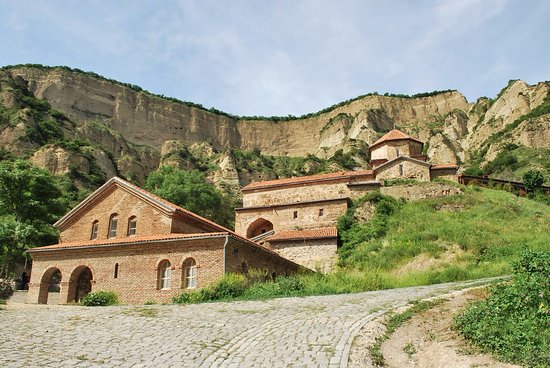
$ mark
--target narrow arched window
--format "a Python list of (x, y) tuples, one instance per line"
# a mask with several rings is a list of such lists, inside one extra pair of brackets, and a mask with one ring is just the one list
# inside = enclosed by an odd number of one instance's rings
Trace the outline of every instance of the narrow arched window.
[(115, 263), (114, 272), (114, 277), (115, 279), (118, 278), (119, 268), (119, 264), (117, 263)]
[(159, 288), (162, 289), (170, 289), (171, 287), (171, 275), (172, 271), (170, 262), (168, 261), (163, 261), (159, 266)]
[(196, 288), (197, 284), (197, 268), (195, 260), (191, 258), (189, 258), (184, 262), (183, 269), (183, 275), (184, 279), (182, 284), (184, 288), (189, 289)]
[(109, 229), (108, 238), (111, 238), (116, 237), (117, 233), (118, 215), (116, 214), (112, 214), (110, 218), (109, 225)]
[(399, 175), (402, 176), (404, 175), (404, 171), (403, 164), (400, 164), (399, 167)]
[(128, 227), (127, 234), (128, 236), (132, 236), (136, 234), (137, 226), (137, 220), (136, 216), (133, 216), (129, 218), (128, 223)]
[(97, 239), (98, 236), (99, 222), (100, 221), (96, 220), (92, 223), (91, 240)]

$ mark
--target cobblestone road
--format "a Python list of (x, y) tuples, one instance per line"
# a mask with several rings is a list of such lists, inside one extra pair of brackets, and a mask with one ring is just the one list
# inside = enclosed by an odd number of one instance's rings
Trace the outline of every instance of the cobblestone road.
[(406, 304), (408, 301), (442, 294), (457, 286), (457, 283), (431, 286), (389, 290), (354, 294), (280, 299), (265, 301), (218, 303), (184, 306), (171, 305), (96, 307), (31, 305), (10, 303), (0, 311), (0, 367), (149, 367), (160, 366), (183, 367), (346, 367), (353, 338), (363, 324), (391, 308)]

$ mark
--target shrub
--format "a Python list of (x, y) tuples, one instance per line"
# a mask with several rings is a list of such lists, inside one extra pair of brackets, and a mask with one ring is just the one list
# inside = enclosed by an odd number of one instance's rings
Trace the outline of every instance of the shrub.
[(544, 180), (544, 175), (539, 171), (533, 170), (529, 170), (524, 174), (522, 178), (525, 186), (528, 192), (534, 192), (536, 188), (537, 188), (543, 185), (545, 178)]
[(85, 306), (103, 306), (116, 305), (118, 302), (118, 297), (114, 292), (110, 291), (99, 291), (94, 293), (90, 293), (81, 300), (81, 304)]
[(535, 367), (550, 367), (550, 251), (525, 251), (519, 260), (513, 264), (514, 275), (511, 283), (499, 284), (492, 288), (490, 296), (485, 300), (472, 305), (454, 320), (455, 327), (460, 333), (480, 347), (484, 351), (493, 352), (505, 361), (509, 361)]
[(7, 299), (13, 295), (13, 289), (9, 281), (5, 280), (0, 280), (0, 299)]
[(223, 278), (216, 282), (197, 291), (189, 292), (185, 292), (173, 298), (173, 302), (179, 304), (183, 304), (222, 300), (234, 299), (242, 295), (246, 290), (248, 283), (246, 277), (240, 274), (226, 274)]

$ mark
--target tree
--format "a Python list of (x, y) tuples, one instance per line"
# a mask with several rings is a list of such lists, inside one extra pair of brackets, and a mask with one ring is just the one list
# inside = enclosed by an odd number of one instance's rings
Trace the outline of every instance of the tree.
[(186, 209), (228, 227), (232, 226), (233, 218), (233, 210), (229, 199), (225, 196), (213, 185), (208, 183), (204, 174), (196, 170), (187, 171), (171, 166), (163, 166), (148, 175), (146, 182), (146, 189), (157, 195)]
[(24, 259), (26, 250), (35, 246), (51, 244), (57, 241), (58, 235), (56, 231), (51, 225), (66, 210), (61, 198), (61, 193), (55, 184), (52, 176), (46, 171), (33, 166), (30, 162), (24, 160), (6, 161), (0, 162), (0, 277), (8, 277), (14, 263)]
[(528, 170), (523, 176), (523, 183), (525, 186), (526, 190), (530, 193), (534, 192), (535, 190), (543, 185), (545, 178), (544, 180), (544, 176), (540, 171), (532, 170)]

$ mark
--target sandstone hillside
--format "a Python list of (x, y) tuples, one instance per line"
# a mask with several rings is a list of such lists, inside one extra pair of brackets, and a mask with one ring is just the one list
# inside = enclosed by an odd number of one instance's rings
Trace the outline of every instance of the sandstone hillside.
[[(3, 67), (0, 73), (0, 154), (26, 157), (55, 174), (68, 174), (81, 183), (93, 186), (116, 173), (141, 183), (148, 173), (164, 164), (203, 170), (220, 187), (238, 190), (239, 186), (254, 180), (334, 170), (369, 167), (366, 147), (394, 126), (426, 142), (425, 151), (433, 163), (459, 163), (464, 168), (482, 169), (489, 167), (492, 175), (518, 179), (523, 169), (534, 168), (550, 173), (550, 105), (549, 82), (542, 82), (532, 86), (520, 81), (511, 81), (494, 100), (484, 97), (470, 103), (457, 91), (432, 92), (413, 96), (369, 94), (302, 117), (240, 117), (191, 103), (149, 93), (136, 86), (107, 79), (95, 74), (65, 67), (47, 67), (36, 65)], [(496, 160), (497, 164), (487, 165)]]

